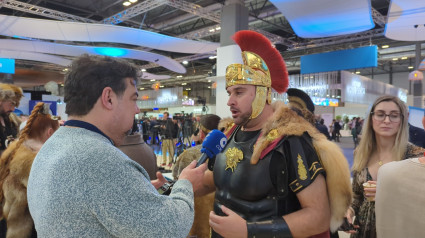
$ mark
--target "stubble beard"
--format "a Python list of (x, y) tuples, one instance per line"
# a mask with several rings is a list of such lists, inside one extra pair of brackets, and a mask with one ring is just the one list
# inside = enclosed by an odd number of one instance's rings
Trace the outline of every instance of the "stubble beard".
[(251, 112), (246, 112), (248, 113), (244, 113), (239, 116), (239, 117), (234, 119), (235, 124), (239, 126), (243, 126), (247, 124), (250, 120)]

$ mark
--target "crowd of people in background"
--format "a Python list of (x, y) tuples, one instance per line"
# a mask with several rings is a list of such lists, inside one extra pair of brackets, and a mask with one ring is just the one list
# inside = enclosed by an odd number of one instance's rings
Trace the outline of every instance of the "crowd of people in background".
[[(42, 103), (38, 104), (20, 128), (21, 121), (13, 112), (23, 95), (21, 88), (0, 83), (0, 238), (7, 237), (120, 237), (159, 237), (165, 234), (191, 235), (201, 237), (211, 234), (215, 237), (232, 237), (238, 235), (266, 237), (280, 235), (309, 236), (320, 233), (321, 237), (338, 237), (336, 230), (345, 230), (354, 238), (395, 237), (423, 237), (423, 219), (415, 218), (423, 216), (425, 169), (425, 131), (408, 123), (409, 114), (405, 104), (397, 97), (385, 95), (377, 98), (365, 117), (342, 118), (337, 117), (328, 124), (314, 112), (314, 105), (306, 93), (297, 89), (288, 89), (288, 105), (275, 104), (256, 97), (256, 85), (237, 79), (227, 79), (226, 88), (230, 96), (229, 104), (234, 120), (211, 114), (197, 115), (163, 112), (159, 118), (149, 116), (135, 121), (133, 116), (138, 113), (136, 81), (137, 75), (134, 66), (123, 60), (85, 55), (75, 61), (65, 83), (65, 100), (70, 118), (64, 125), (49, 113), (48, 107)], [(212, 129), (221, 129), (229, 139), (228, 146), (217, 157), (214, 165), (195, 167), (195, 162), (201, 155), (201, 143)], [(348, 163), (337, 145), (343, 136), (353, 140), (354, 150), (351, 187), (343, 182), (349, 180)], [(173, 170), (175, 184), (169, 197), (158, 194), (159, 189), (168, 181), (157, 171), (161, 169)], [(259, 184), (258, 177), (241, 177), (233, 171), (266, 174), (274, 181), (267, 180), (256, 189), (251, 187)], [(104, 81), (86, 79), (82, 74), (98, 74)], [(288, 157), (284, 168), (277, 162), (282, 153)], [(163, 153), (159, 161), (153, 148)], [(281, 187), (286, 192), (269, 193)], [(343, 217), (345, 213), (346, 223), (338, 229)], [(264, 105), (252, 103), (245, 105), (247, 99)], [(276, 86), (264, 85), (266, 91)], [(257, 166), (267, 160), (267, 166)], [(264, 207), (270, 210), (263, 214)]]

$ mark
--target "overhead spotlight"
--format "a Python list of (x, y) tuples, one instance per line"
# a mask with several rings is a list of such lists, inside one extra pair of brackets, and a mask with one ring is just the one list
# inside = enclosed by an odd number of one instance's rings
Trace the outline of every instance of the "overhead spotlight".
[(188, 84), (187, 83), (183, 83), (180, 85), (184, 86)]
[(146, 72), (146, 69), (141, 69), (142, 72)]
[(360, 71), (356, 71), (355, 74), (360, 74)]
[(214, 32), (216, 30), (214, 29), (210, 29), (209, 32)]
[(68, 71), (68, 68), (64, 68), (63, 71), (66, 72)]
[(218, 30), (216, 31), (221, 30), (221, 27), (220, 26), (216, 27), (215, 30)]
[(139, 0), (129, 0), (129, 2), (134, 3), (135, 3)]
[(211, 82), (211, 80), (206, 81), (209, 82)]
[(127, 1), (123, 2), (124, 7), (125, 6), (128, 6), (132, 4), (128, 1)]
[(140, 88), (140, 90), (144, 90), (146, 88), (141, 87), (143, 88)]
[(149, 80), (152, 82), (156, 80), (154, 79)]
[(178, 75), (177, 78), (182, 78), (183, 76), (182, 75)]
[(404, 60), (408, 58), (409, 57), (403, 57), (400, 59)]
[(210, 56), (209, 59), (213, 59), (217, 58), (217, 56)]
[(411, 66), (408, 66), (408, 69), (413, 69), (415, 67)]
[(208, 86), (209, 90), (211, 87), (212, 86)]
[(398, 58), (394, 58), (391, 60), (396, 61), (398, 60)]
[(186, 61), (182, 61), (183, 64), (186, 65), (189, 63), (189, 62), (185, 60)]
[(163, 88), (164, 88), (164, 85), (161, 85), (158, 87)]
[(389, 45), (384, 45), (380, 47), (384, 49), (386, 48), (389, 48)]
[(186, 88), (186, 91), (190, 91), (192, 89), (190, 88)]

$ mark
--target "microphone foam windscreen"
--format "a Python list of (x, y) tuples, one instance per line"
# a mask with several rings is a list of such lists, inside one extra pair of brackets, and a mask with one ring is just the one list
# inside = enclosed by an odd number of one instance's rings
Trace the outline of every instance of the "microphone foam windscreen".
[(202, 148), (201, 151), (202, 153), (206, 153), (209, 158), (212, 158), (223, 150), (227, 142), (227, 139), (224, 133), (216, 129), (214, 129), (208, 134), (202, 144)]

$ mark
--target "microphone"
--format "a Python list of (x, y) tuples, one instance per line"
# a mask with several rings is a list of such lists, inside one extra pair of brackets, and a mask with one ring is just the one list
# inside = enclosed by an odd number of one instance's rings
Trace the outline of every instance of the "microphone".
[(198, 161), (196, 167), (197, 167), (204, 163), (208, 158), (212, 159), (213, 158), (219, 153), (222, 151), (225, 146), (227, 142), (227, 138), (224, 133), (216, 129), (215, 129), (208, 133), (208, 134), (202, 144), (202, 148), (201, 151), (202, 155)]

